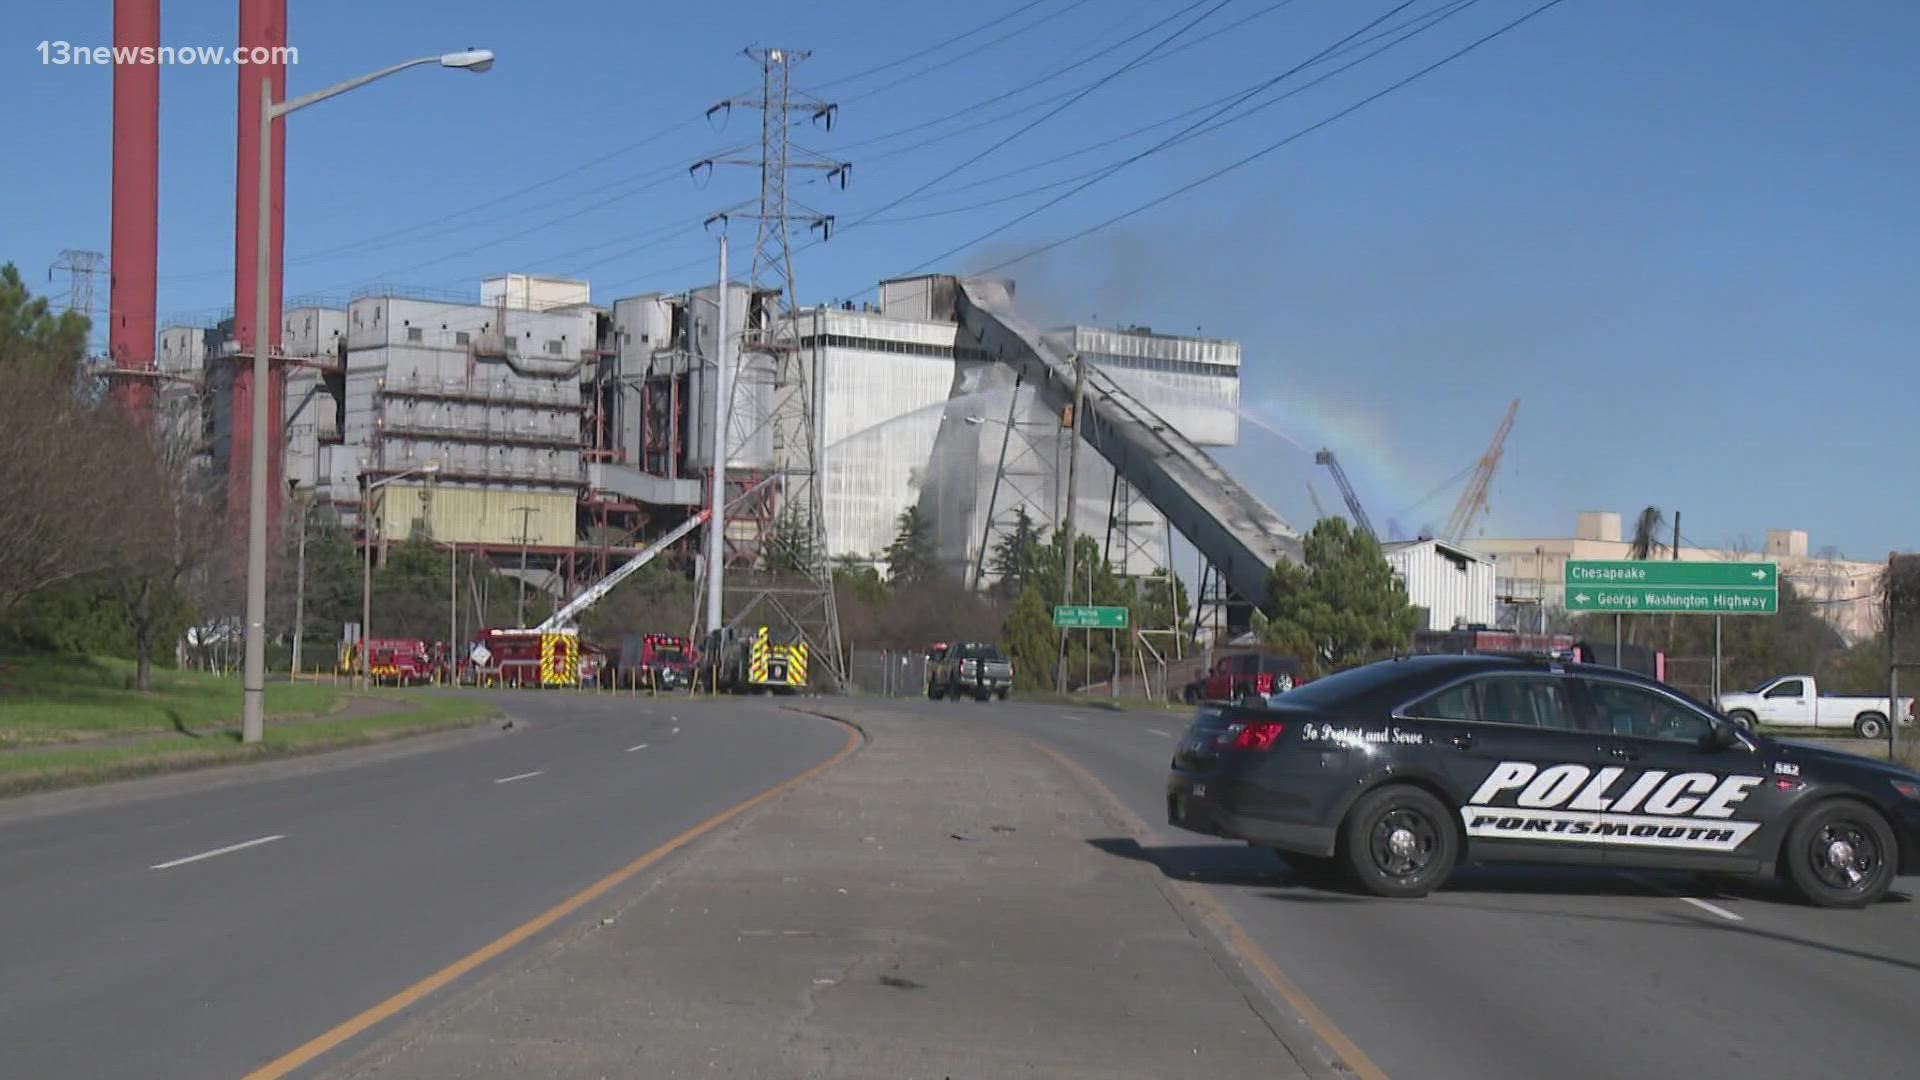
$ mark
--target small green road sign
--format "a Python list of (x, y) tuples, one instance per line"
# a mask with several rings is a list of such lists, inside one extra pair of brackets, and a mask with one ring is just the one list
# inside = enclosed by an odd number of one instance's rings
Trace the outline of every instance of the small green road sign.
[(1572, 612), (1743, 614), (1775, 614), (1778, 609), (1778, 564), (1771, 562), (1686, 562), (1651, 560), (1569, 560), (1565, 565), (1565, 609)]
[(1055, 605), (1052, 624), (1057, 628), (1088, 629), (1125, 629), (1128, 625), (1128, 608), (1115, 606), (1097, 606)]

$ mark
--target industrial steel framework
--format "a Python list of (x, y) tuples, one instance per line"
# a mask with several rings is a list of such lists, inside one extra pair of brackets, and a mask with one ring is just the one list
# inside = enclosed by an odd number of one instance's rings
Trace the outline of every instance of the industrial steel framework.
[(1068, 428), (1061, 421), (1050, 416), (1037, 420), (1022, 420), (1022, 389), (1029, 390), (1027, 401), (1034, 401), (1031, 388), (1025, 387), (1024, 378), (1017, 372), (1006, 416), (1002, 421), (1001, 444), (985, 510), (981, 517), (982, 534), (971, 569), (971, 587), (977, 591), (986, 587), (987, 562), (995, 546), (1011, 534), (1022, 510), (1045, 537), (1045, 528), (1058, 526), (1060, 513), (1058, 502), (1058, 464)]
[(788, 196), (793, 171), (813, 170), (844, 189), (851, 167), (794, 143), (791, 133), (799, 116), (830, 129), (838, 107), (792, 89), (792, 68), (811, 54), (803, 49), (749, 48), (743, 52), (762, 69), (758, 95), (726, 99), (708, 109), (709, 120), (738, 106), (761, 112), (760, 145), (756, 156), (720, 156), (695, 163), (693, 172), (723, 164), (755, 167), (761, 180), (758, 201), (710, 216), (709, 225), (737, 216), (754, 219), (758, 226), (749, 278), (753, 299), (741, 346), (732, 415), (739, 415), (739, 396), (764, 365), (773, 381), (772, 438), (778, 493), (761, 518), (762, 558), (785, 564), (799, 563), (801, 581), (790, 584), (769, 580), (728, 587), (728, 593), (744, 597), (729, 619), (740, 627), (768, 607), (822, 655), (837, 682), (844, 679), (844, 662), (818, 486), (818, 463), (822, 456), (817, 419), (821, 410), (820, 347), (800, 349), (791, 228), (797, 220), (825, 240), (831, 236), (834, 217), (812, 210)]

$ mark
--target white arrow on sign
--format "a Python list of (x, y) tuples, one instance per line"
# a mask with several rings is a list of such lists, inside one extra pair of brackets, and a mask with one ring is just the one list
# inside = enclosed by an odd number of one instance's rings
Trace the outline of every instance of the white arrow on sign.
[(1764, 581), (1768, 575), (1764, 569), (1757, 569), (1752, 572), (1753, 578), (1758, 581)]
[(1575, 595), (1575, 600), (1580, 603), (1584, 603), (1588, 602), (1590, 598), (1588, 594), (1581, 593)]

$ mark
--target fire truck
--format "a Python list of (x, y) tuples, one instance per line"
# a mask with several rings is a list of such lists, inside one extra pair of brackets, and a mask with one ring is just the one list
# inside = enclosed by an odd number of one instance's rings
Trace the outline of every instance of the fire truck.
[(463, 667), (463, 681), (482, 686), (539, 687), (577, 686), (582, 680), (581, 649), (578, 631), (531, 629), (484, 629), (473, 644)]
[(808, 683), (809, 648), (803, 640), (775, 641), (769, 627), (761, 626), (749, 637), (727, 627), (708, 633), (702, 653), (702, 670), (707, 672), (716, 691), (752, 692), (757, 691), (796, 691), (805, 689)]
[[(436, 680), (437, 666), (433, 653), (433, 646), (423, 640), (391, 639), (370, 639), (367, 643), (368, 676), (374, 683), (407, 686), (432, 683)], [(348, 643), (342, 648), (341, 671), (350, 674), (358, 673), (359, 657), (356, 643)]]
[(629, 635), (623, 639), (620, 651), (621, 682), (639, 687), (674, 689), (690, 685), (696, 660), (686, 638), (670, 634), (650, 633), (642, 635)]

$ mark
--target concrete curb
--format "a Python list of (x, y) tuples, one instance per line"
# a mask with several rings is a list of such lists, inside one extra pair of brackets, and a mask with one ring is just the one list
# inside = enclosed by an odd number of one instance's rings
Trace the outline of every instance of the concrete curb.
[[(1202, 888), (1171, 879), (1157, 870), (1151, 875), (1164, 900), (1197, 939), (1203, 942), (1220, 967), (1302, 1070), (1315, 1077), (1372, 1080), (1387, 1080), (1386, 1074), (1352, 1043), (1251, 940), (1222, 905)], [(1022, 734), (1011, 736), (1056, 764), (1097, 807), (1112, 825), (1142, 845), (1153, 840), (1144, 823), (1102, 783), (1078, 763)]]

